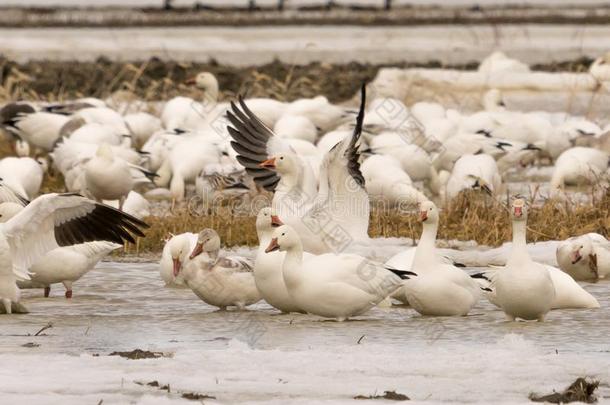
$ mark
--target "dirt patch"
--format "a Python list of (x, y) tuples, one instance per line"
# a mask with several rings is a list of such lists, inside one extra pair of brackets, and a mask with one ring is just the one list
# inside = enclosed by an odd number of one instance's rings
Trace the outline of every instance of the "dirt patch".
[(135, 349), (136, 350), (120, 352), (118, 351), (110, 353), (109, 356), (118, 356), (129, 359), (133, 360), (146, 359), (155, 359), (165, 357), (169, 357), (165, 353), (148, 351), (147, 350)]
[(593, 394), (599, 385), (599, 381), (595, 380), (589, 380), (580, 376), (568, 387), (562, 392), (556, 392), (546, 395), (540, 395), (533, 393), (529, 394), (529, 399), (534, 402), (541, 402), (557, 404), (576, 402), (581, 402), (590, 404), (597, 402), (597, 397)]
[(407, 401), (411, 399), (404, 394), (398, 393), (395, 391), (384, 391), (384, 395), (373, 395), (369, 396), (359, 395), (355, 396), (354, 399), (359, 400), (363, 400), (380, 399), (396, 401)]
[[(194, 392), (179, 392), (180, 396), (184, 399), (196, 401), (200, 401), (206, 399), (216, 399), (216, 397), (205, 394)], [(151, 387), (171, 393), (171, 388), (169, 384), (161, 384), (155, 380), (147, 383), (136, 381), (134, 383), (138, 385)]]
[[(351, 99), (357, 92), (362, 82), (372, 81), (381, 67), (395, 67), (446, 68), (462, 70), (475, 70), (479, 64), (475, 61), (459, 65), (446, 65), (434, 60), (424, 64), (407, 61), (395, 64), (371, 64), (363, 63), (331, 64), (316, 62), (305, 65), (292, 65), (277, 61), (258, 66), (240, 67), (221, 65), (212, 60), (207, 63), (183, 63), (155, 58), (142, 62), (114, 62), (102, 57), (93, 62), (59, 61), (32, 61), (21, 64), (0, 56), (0, 101), (19, 100), (42, 100), (55, 101), (88, 96), (106, 98), (119, 92), (121, 96), (151, 101), (165, 100), (178, 95), (202, 98), (198, 90), (184, 84), (187, 79), (202, 71), (209, 71), (218, 78), (222, 100), (232, 99), (238, 94), (254, 97), (270, 97), (283, 101), (292, 101), (299, 98), (325, 95), (331, 102), (340, 103)], [(533, 70), (554, 71), (573, 71), (578, 72), (587, 70), (593, 60), (580, 58), (576, 60), (535, 65)]]

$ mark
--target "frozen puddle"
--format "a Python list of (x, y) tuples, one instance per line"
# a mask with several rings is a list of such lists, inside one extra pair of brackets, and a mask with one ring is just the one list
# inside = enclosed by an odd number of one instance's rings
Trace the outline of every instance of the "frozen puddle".
[[(592, 376), (601, 380), (600, 402), (608, 402), (610, 397), (610, 328), (608, 282), (585, 285), (601, 302), (602, 309), (595, 311), (554, 311), (548, 317), (548, 323), (506, 323), (502, 313), (483, 301), (468, 318), (422, 318), (409, 309), (375, 310), (357, 320), (343, 323), (324, 322), (315, 317), (300, 315), (275, 315), (270, 306), (259, 304), (256, 311), (218, 313), (200, 301), (189, 290), (170, 290), (163, 288), (155, 264), (103, 263), (75, 286), (75, 297), (70, 303), (63, 298), (63, 290), (58, 286), (49, 299), (42, 298), (42, 290), (25, 291), (23, 300), (32, 312), (28, 315), (1, 316), (0, 337), (0, 396), (2, 403), (89, 404), (137, 403), (144, 404), (188, 403), (179, 392), (194, 392), (214, 396), (217, 400), (204, 400), (211, 403), (352, 403), (353, 396), (379, 394), (390, 389), (409, 396), (415, 402), (529, 403), (528, 394), (533, 391), (545, 393), (564, 388), (579, 376)], [(107, 356), (110, 352), (137, 349), (171, 353), (169, 358), (134, 360)], [(153, 381), (169, 385), (172, 393), (136, 383), (147, 383)], [(51, 321), (54, 327), (43, 332), (44, 336), (30, 337)], [(30, 342), (41, 346), (23, 347)]]

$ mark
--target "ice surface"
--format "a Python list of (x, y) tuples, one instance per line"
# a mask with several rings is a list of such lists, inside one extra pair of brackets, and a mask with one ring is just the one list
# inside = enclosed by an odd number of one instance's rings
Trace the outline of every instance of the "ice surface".
[[(305, 315), (279, 315), (264, 303), (246, 312), (218, 312), (197, 299), (190, 291), (164, 289), (155, 263), (128, 264), (107, 262), (74, 285), (75, 298), (71, 301), (64, 300), (61, 288), (56, 286), (50, 299), (43, 299), (41, 290), (24, 291), (24, 300), (32, 314), (0, 317), (0, 397), (5, 404), (43, 403), (48, 404), (123, 403), (151, 404), (182, 403), (179, 392), (195, 392), (216, 396), (217, 402), (209, 399), (205, 403), (350, 403), (355, 395), (369, 395), (391, 389), (407, 395), (416, 403), (462, 402), (497, 403), (528, 403), (527, 395), (532, 391), (545, 393), (564, 388), (578, 376), (589, 375), (606, 382), (610, 381), (610, 317), (608, 312), (610, 283), (582, 284), (601, 302), (600, 310), (553, 311), (545, 323), (505, 323), (503, 314), (483, 301), (466, 318), (425, 318), (406, 308), (376, 309), (352, 322), (336, 323)], [(136, 349), (166, 352), (172, 357), (146, 360), (132, 360), (107, 356), (110, 352)], [(171, 393), (137, 383), (155, 381), (170, 385)], [(387, 250), (379, 249), (381, 256), (396, 251), (401, 240), (377, 244), (392, 246)], [(49, 322), (54, 324), (39, 337), (31, 336)], [(602, 396), (610, 397), (610, 391), (607, 385), (601, 387)], [(541, 254), (551, 255), (553, 249), (546, 245)], [(41, 345), (31, 348), (21, 346), (30, 342)], [(251, 254), (253, 250), (241, 248), (238, 253)]]

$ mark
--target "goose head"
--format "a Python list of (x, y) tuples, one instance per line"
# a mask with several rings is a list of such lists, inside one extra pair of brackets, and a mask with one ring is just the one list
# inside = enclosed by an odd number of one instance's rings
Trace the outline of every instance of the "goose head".
[(570, 251), (569, 256), (572, 264), (574, 265), (581, 261), (581, 260), (586, 259), (593, 253), (593, 246), (591, 240), (588, 236), (584, 236), (572, 241), (570, 244)]
[(212, 73), (208, 72), (199, 72), (195, 77), (190, 79), (185, 82), (186, 84), (193, 85), (202, 91), (211, 99), (215, 102), (218, 95), (219, 89), (219, 85), (216, 77)]
[(433, 202), (429, 201), (423, 201), (420, 205), (420, 221), (425, 224), (437, 224), (439, 219), (439, 215), (438, 210), (436, 206)]
[(285, 152), (272, 157), (264, 161), (259, 164), (260, 167), (268, 169), (277, 171), (281, 175), (294, 174), (298, 172), (298, 167), (299, 167), (296, 155), (289, 152)]
[(283, 224), (279, 217), (274, 213), (271, 207), (266, 207), (261, 209), (257, 215), (256, 222), (256, 228), (259, 233), (272, 233), (273, 229), (282, 225)]
[(291, 227), (287, 225), (282, 225), (274, 231), (272, 238), (268, 246), (265, 251), (267, 253), (274, 251), (284, 251), (301, 246), (301, 242), (299, 237), (296, 231)]
[(179, 236), (176, 236), (168, 241), (170, 254), (172, 259), (173, 265), (173, 274), (176, 278), (182, 268), (183, 263), (187, 260), (189, 252), (188, 240)]
[(514, 200), (511, 207), (511, 216), (513, 221), (523, 222), (527, 220), (527, 208), (524, 200), (519, 198)]
[(199, 233), (197, 241), (195, 246), (189, 257), (191, 260), (199, 255), (204, 252), (219, 252), (221, 243), (219, 235), (216, 231), (210, 228), (206, 228)]

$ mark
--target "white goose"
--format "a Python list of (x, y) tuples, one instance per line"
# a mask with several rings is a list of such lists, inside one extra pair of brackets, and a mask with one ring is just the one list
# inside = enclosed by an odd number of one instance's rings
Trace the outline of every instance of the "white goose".
[(526, 241), (526, 231), (527, 209), (523, 200), (517, 199), (512, 202), (511, 212), (513, 232), (513, 247), (504, 269), (496, 272), (492, 279), (492, 287), (495, 292), (496, 301), (506, 314), (508, 320), (514, 321), (516, 318), (543, 321), (546, 313), (550, 311), (556, 296), (556, 291), (551, 277), (546, 267), (531, 260), (527, 250)]
[[(290, 151), (274, 152), (282, 142), (250, 111), (244, 102), (240, 99), (241, 111), (232, 103), (232, 112), (227, 113), (229, 120), (234, 127), (229, 127), (229, 131), (234, 140), (231, 144), (239, 154), (237, 158), (258, 184), (274, 192), (272, 207), (285, 223), (297, 228), (306, 250), (315, 253), (343, 250), (353, 243), (368, 242), (369, 199), (364, 188), (364, 180), (359, 169), (358, 144), (362, 130), (362, 121), (364, 116), (365, 90), (362, 86), (362, 100), (356, 126), (352, 135), (333, 147), (325, 156), (320, 168), (320, 184), (317, 190), (311, 168), (296, 154)], [(347, 205), (350, 209), (344, 210)]]
[(304, 259), (302, 244), (296, 230), (286, 224), (275, 230), (266, 252), (268, 253), (278, 250), (286, 253), (283, 265), (284, 280), (288, 291), (296, 303), (298, 307), (312, 314), (341, 321), (364, 313), (382, 301), (399, 287), (403, 282), (401, 277), (406, 278), (414, 273), (397, 271), (395, 275), (381, 265), (356, 254), (325, 254)]
[(7, 157), (0, 161), (0, 178), (14, 190), (19, 194), (27, 198), (32, 199), (38, 195), (42, 184), (44, 174), (44, 170), (41, 164), (35, 160), (27, 157), (23, 158)]
[(556, 251), (556, 256), (559, 267), (576, 280), (595, 280), (603, 278), (607, 278), (610, 274), (610, 243), (606, 238), (594, 232), (583, 235), (570, 238), (560, 243)]
[(272, 131), (278, 136), (282, 138), (291, 138), (300, 139), (313, 143), (317, 140), (318, 131), (315, 125), (311, 120), (304, 116), (298, 115), (283, 115), (275, 124)]
[(551, 192), (556, 193), (564, 189), (564, 185), (575, 185), (598, 182), (602, 176), (606, 174), (608, 169), (609, 155), (605, 152), (593, 148), (581, 147), (576, 147), (567, 150), (561, 154), (555, 163), (555, 168), (551, 180)]
[(179, 271), (190, 262), (189, 256), (195, 247), (198, 239), (198, 235), (193, 233), (188, 232), (176, 235), (172, 235), (166, 242), (162, 251), (162, 255), (159, 265), (159, 269), (161, 278), (165, 283), (165, 287), (176, 288), (185, 288), (183, 276)]
[[(303, 312), (289, 293), (284, 281), (282, 269), (285, 253), (281, 252), (274, 252), (266, 253), (265, 251), (271, 241), (274, 228), (283, 225), (280, 219), (272, 213), (272, 209), (268, 207), (260, 210), (256, 219), (256, 227), (259, 244), (254, 266), (254, 274), (256, 285), (263, 299), (272, 306), (284, 313), (297, 312)], [(304, 255), (311, 256), (306, 253)]]
[(29, 114), (20, 114), (15, 117), (9, 129), (20, 138), (36, 148), (48, 153), (53, 150), (55, 144), (60, 137), (60, 129), (68, 122), (69, 118), (63, 115), (45, 112), (34, 112)]
[(481, 189), (492, 195), (501, 192), (502, 180), (496, 162), (490, 155), (483, 154), (477, 155), (465, 155), (459, 158), (455, 164), (446, 185), (446, 198), (450, 200), (456, 197), (460, 191), (470, 189)]
[(240, 310), (261, 300), (261, 296), (256, 286), (252, 266), (249, 260), (242, 257), (232, 256), (220, 256), (220, 237), (214, 229), (205, 229), (199, 233), (196, 245), (190, 256), (190, 261), (182, 270), (185, 283), (200, 299), (210, 305), (216, 306), (223, 310), (231, 306), (235, 306)]
[(136, 113), (130, 114), (124, 116), (124, 120), (132, 135), (133, 145), (138, 148), (141, 148), (148, 140), (155, 133), (162, 130), (162, 124), (160, 119), (146, 112), (140, 112)]
[(0, 226), (0, 299), (7, 313), (12, 313), (12, 303), (19, 303), (20, 295), (16, 282), (19, 279), (29, 279), (28, 269), (48, 252), (61, 246), (67, 246), (99, 240), (106, 240), (121, 244), (125, 241), (134, 242), (133, 235), (144, 236), (140, 229), (147, 226), (145, 223), (110, 207), (96, 203), (76, 194), (49, 194), (38, 197), (20, 212)]
[(119, 209), (122, 209), (124, 201), (134, 185), (134, 180), (132, 179), (130, 167), (127, 162), (119, 158), (115, 158), (112, 150), (108, 144), (103, 144), (99, 146), (95, 157), (85, 164), (85, 177), (86, 187), (93, 197), (99, 201), (104, 200), (119, 200)]
[(420, 204), (420, 218), (423, 224), (423, 231), (414, 256), (412, 270), (419, 275), (404, 284), (405, 296), (412, 307), (422, 315), (441, 316), (466, 316), (478, 301), (481, 295), (481, 290), (477, 282), (459, 268), (440, 259), (435, 246), (439, 217), (438, 209), (432, 202), (427, 201)]

